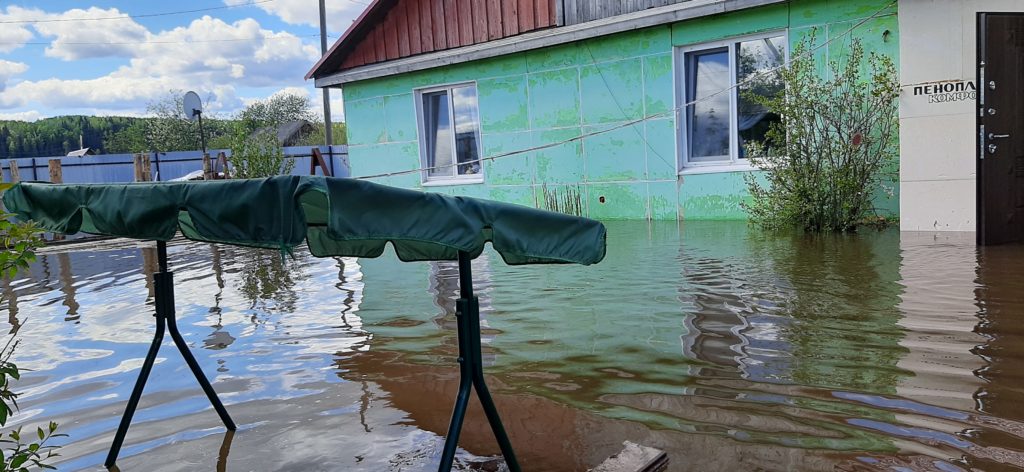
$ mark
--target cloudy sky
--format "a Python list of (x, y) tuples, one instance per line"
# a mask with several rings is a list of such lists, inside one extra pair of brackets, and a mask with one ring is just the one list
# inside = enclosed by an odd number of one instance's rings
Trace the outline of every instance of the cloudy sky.
[[(36, 0), (0, 2), (0, 119), (28, 120), (70, 114), (144, 116), (147, 102), (166, 96), (169, 90), (195, 90), (204, 100), (208, 112), (227, 115), (244, 106), (247, 102), (285, 91), (308, 94), (319, 107), (321, 94), (302, 78), (320, 56), (318, 0), (178, 0), (173, 2)], [(329, 46), (336, 40), (367, 5), (370, 0), (326, 0)], [(331, 97), (334, 120), (341, 119), (340, 93), (336, 92)]]

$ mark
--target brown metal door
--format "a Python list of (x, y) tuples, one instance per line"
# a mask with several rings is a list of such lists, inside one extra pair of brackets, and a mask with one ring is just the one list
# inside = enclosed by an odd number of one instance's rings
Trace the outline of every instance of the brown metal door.
[(978, 93), (977, 178), (978, 244), (985, 245), (1024, 241), (1024, 14), (1004, 13), (980, 13), (978, 17)]

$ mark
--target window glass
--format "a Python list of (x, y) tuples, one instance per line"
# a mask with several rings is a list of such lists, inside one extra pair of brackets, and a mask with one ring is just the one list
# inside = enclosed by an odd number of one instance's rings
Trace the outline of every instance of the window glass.
[(475, 86), (460, 86), (452, 89), (452, 95), (455, 125), (455, 146), (458, 165), (458, 175), (480, 174), (479, 150), (478, 107)]
[(754, 143), (764, 143), (770, 127), (781, 118), (762, 107), (752, 95), (772, 97), (784, 89), (780, 75), (774, 71), (785, 63), (787, 41), (784, 35), (777, 36), (712, 44), (705, 49), (692, 50), (683, 54), (681, 60), (684, 68), (681, 98), (683, 108), (682, 165), (730, 164), (747, 157), (747, 146)]
[(737, 111), (739, 143), (739, 158), (746, 158), (745, 144), (752, 141), (763, 143), (770, 124), (780, 121), (780, 116), (770, 113), (755, 101), (748, 98), (750, 93), (762, 96), (773, 96), (784, 88), (778, 74), (766, 72), (782, 65), (785, 59), (785, 43), (783, 37), (775, 37), (742, 42), (738, 43), (736, 62), (738, 90)]
[(425, 166), (429, 177), (438, 177), (449, 176), (453, 175), (452, 162), (452, 132), (450, 122), (450, 114), (448, 94), (445, 90), (438, 92), (426, 93), (422, 95), (423, 126), (424, 132), (424, 150), (426, 159)]
[(687, 102), (698, 101), (687, 107), (688, 154), (690, 162), (726, 161), (730, 159), (730, 143), (729, 134), (731, 118), (730, 94), (721, 92), (731, 86), (728, 47), (689, 54), (687, 61)]

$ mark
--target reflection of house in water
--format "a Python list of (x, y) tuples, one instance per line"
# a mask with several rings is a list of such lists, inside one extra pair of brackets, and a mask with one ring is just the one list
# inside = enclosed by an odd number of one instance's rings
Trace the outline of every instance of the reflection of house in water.
[[(437, 262), (429, 262), (429, 285), (428, 292), (432, 294), (434, 303), (441, 311), (435, 322), (446, 328), (455, 329), (455, 322), (454, 318), (456, 301), (459, 297), (459, 278), (458, 263), (454, 261), (439, 261)], [(491, 308), (489, 298), (492, 287), (491, 281), (492, 275), (488, 253), (484, 253), (472, 261), (473, 281), (473, 287), (474, 293), (479, 299), (482, 322), (482, 326), (486, 326), (486, 320), (482, 318)]]
[[(751, 470), (762, 468), (773, 470), (833, 470), (840, 458), (799, 449), (781, 449), (776, 445), (741, 442), (719, 435), (694, 434), (670, 428), (650, 428), (641, 422), (613, 418), (542, 396), (506, 393), (506, 388), (492, 388), (492, 394), (520, 463), (527, 470), (546, 470), (557, 471), (588, 470), (622, 449), (622, 441), (626, 439), (667, 451), (671, 464), (683, 470)], [(387, 394), (379, 401), (407, 413), (406, 422), (416, 427), (440, 435), (446, 434), (459, 379), (456, 365), (424, 365), (404, 362), (400, 353), (376, 349), (354, 355), (339, 373), (340, 377), (372, 382)], [(470, 403), (459, 443), (460, 447), (477, 456), (494, 457), (500, 453), (475, 394)], [(712, 414), (702, 413), (706, 406), (700, 403), (683, 400), (682, 407), (671, 414), (720, 420)], [(731, 420), (737, 423), (749, 421), (748, 415), (738, 412)]]
[[(1021, 321), (1021, 314), (1024, 310), (1024, 277), (1021, 270), (1024, 265), (1024, 251), (1017, 245), (984, 247), (978, 251), (977, 287), (975, 293), (979, 319), (976, 331), (986, 339), (973, 351), (985, 361), (984, 366), (976, 370), (976, 374), (985, 382), (977, 386), (974, 396), (978, 410), (986, 414), (1014, 422), (1024, 421), (1021, 386), (1024, 381), (1024, 325)], [(1000, 446), (1006, 443), (1005, 433), (991, 430), (978, 431), (982, 439)], [(1024, 437), (1024, 425), (1016, 423), (1015, 434), (1019, 437)]]
[(900, 396), (933, 405), (969, 412), (975, 408), (974, 394), (984, 383), (974, 373), (984, 365), (984, 360), (972, 352), (975, 347), (985, 342), (985, 337), (973, 329), (979, 324), (975, 287), (978, 263), (974, 235), (970, 233), (945, 233), (941, 234), (905, 232), (901, 234), (902, 263), (900, 275), (904, 290), (899, 307), (903, 315), (898, 324), (906, 329), (906, 334), (899, 344), (908, 350), (896, 367), (912, 372), (916, 375), (901, 377), (896, 391)]
[[(774, 313), (780, 295), (776, 293), (778, 281), (768, 275), (774, 265), (770, 259), (751, 252), (758, 249), (747, 244), (747, 228), (743, 226), (688, 225), (678, 249), (680, 274), (679, 299), (685, 308), (686, 334), (681, 338), (683, 353), (688, 357), (703, 362), (692, 375), (704, 374), (730, 378), (748, 378), (752, 380), (775, 379), (787, 376), (791, 368), (784, 356), (773, 355), (779, 351), (788, 352), (789, 346), (779, 336), (780, 329), (791, 321)], [(747, 265), (756, 259), (761, 267), (752, 271)]]
[(683, 270), (680, 300), (692, 306), (686, 323), (690, 328), (683, 342), (688, 354), (711, 365), (701, 368), (717, 376), (744, 378), (752, 381), (787, 382), (890, 393), (901, 376), (892, 369), (904, 351), (897, 346), (902, 333), (898, 326), (898, 255), (893, 233), (868, 234), (853, 238), (803, 238), (798, 236), (747, 234), (742, 226), (732, 228), (741, 234), (729, 234), (689, 224), (679, 256)]
[[(457, 325), (455, 317), (456, 309), (456, 301), (460, 296), (458, 263), (454, 261), (429, 262), (429, 285), (428, 292), (433, 295), (433, 304), (440, 309), (440, 313), (432, 319), (435, 324), (446, 331), (457, 332)], [(488, 254), (484, 253), (472, 261), (474, 295), (479, 299), (481, 330), (481, 342), (485, 347), (493, 341), (496, 335), (495, 330), (489, 329), (487, 314), (493, 311), (490, 301), (492, 271)], [(493, 351), (484, 349), (482, 353), (484, 365), (492, 365), (496, 359)]]

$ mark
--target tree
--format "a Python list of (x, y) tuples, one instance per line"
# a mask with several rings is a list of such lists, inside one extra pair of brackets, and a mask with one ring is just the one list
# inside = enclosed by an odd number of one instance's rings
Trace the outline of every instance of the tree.
[(262, 128), (280, 125), (287, 122), (301, 120), (312, 122), (318, 120), (313, 112), (310, 97), (288, 93), (279, 93), (271, 96), (264, 100), (254, 101), (237, 114), (235, 120), (241, 124), (248, 133), (252, 133)]
[(822, 72), (810, 52), (815, 37), (811, 35), (798, 44), (789, 67), (758, 77), (754, 80), (780, 80), (785, 85), (777, 92), (766, 96), (748, 93), (743, 97), (757, 103), (781, 118), (769, 127), (765, 142), (746, 142), (746, 151), (753, 165), (763, 171), (761, 175), (748, 175), (746, 179), (752, 200), (743, 205), (754, 223), (767, 228), (796, 227), (813, 232), (852, 231), (873, 212), (872, 197), (896, 162), (897, 148), (899, 77), (892, 59), (875, 53), (865, 55), (861, 42), (854, 38), (841, 53), (842, 61), (830, 61)]
[[(166, 96), (147, 104), (147, 113), (153, 116), (153, 119), (145, 121), (144, 136), (144, 142), (145, 148), (133, 150), (129, 152), (152, 151), (174, 151), (195, 150), (201, 148), (198, 120), (193, 121), (186, 118), (183, 101), (184, 93), (179, 90), (170, 90)], [(204, 114), (203, 126), (207, 141), (214, 139), (227, 131), (227, 126), (213, 115)]]
[(284, 158), (280, 143), (277, 138), (277, 127), (287, 122), (299, 120), (314, 121), (316, 117), (312, 110), (310, 101), (308, 97), (292, 94), (276, 94), (264, 100), (255, 101), (239, 112), (235, 118), (230, 146), (232, 152), (231, 161), (234, 167), (233, 174), (240, 178), (262, 178), (280, 174), (290, 174), (295, 162)]

